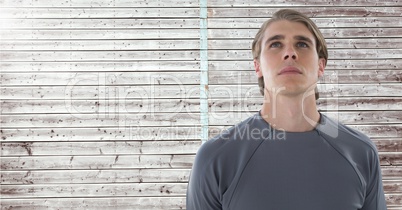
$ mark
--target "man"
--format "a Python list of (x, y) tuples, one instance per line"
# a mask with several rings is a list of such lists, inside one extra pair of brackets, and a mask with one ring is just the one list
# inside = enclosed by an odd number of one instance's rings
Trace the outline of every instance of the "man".
[(259, 79), (259, 84), (263, 91), (264, 101), (260, 112), (203, 144), (197, 154), (189, 182), (187, 194), (187, 210), (268, 210), (382, 210), (386, 209), (378, 154), (375, 146), (368, 137), (359, 132), (330, 119), (317, 111), (315, 92), (318, 78), (323, 75), (328, 55), (325, 40), (315, 24), (307, 17), (293, 10), (280, 10), (274, 14), (273, 18), (264, 23), (255, 37), (252, 47), (255, 71)]

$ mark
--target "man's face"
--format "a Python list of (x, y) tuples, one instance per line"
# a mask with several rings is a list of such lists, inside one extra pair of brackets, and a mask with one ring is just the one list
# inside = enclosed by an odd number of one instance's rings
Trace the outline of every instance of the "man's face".
[(316, 49), (315, 37), (304, 24), (296, 22), (292, 22), (285, 20), (272, 22), (266, 30), (261, 45), (261, 52), (259, 60), (254, 60), (255, 69), (258, 77), (264, 76), (265, 89), (272, 93), (283, 95), (291, 96), (307, 94), (307, 91), (313, 91), (317, 81), (323, 74), (325, 66), (325, 59), (319, 59)]

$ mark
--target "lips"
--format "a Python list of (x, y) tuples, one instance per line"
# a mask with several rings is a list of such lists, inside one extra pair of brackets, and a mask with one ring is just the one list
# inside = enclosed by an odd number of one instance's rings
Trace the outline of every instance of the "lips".
[(297, 68), (292, 66), (288, 66), (284, 68), (279, 72), (278, 76), (279, 75), (288, 74), (302, 74), (302, 72)]

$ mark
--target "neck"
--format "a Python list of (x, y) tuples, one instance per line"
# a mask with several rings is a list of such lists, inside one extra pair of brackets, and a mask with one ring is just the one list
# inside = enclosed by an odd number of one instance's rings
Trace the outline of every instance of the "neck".
[(265, 92), (264, 101), (261, 111), (261, 115), (265, 121), (267, 121), (273, 128), (283, 130), (290, 132), (304, 132), (313, 130), (316, 126), (320, 119), (320, 115), (318, 111), (317, 112), (316, 102), (314, 94), (307, 97), (299, 96), (291, 96), (277, 95), (274, 97), (270, 97), (273, 95)]

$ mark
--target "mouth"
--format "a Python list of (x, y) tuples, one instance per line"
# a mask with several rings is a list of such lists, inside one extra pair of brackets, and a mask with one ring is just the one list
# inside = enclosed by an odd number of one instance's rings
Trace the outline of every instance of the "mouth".
[(278, 75), (291, 74), (302, 74), (302, 72), (297, 68), (292, 66), (288, 66), (284, 68), (278, 73)]

